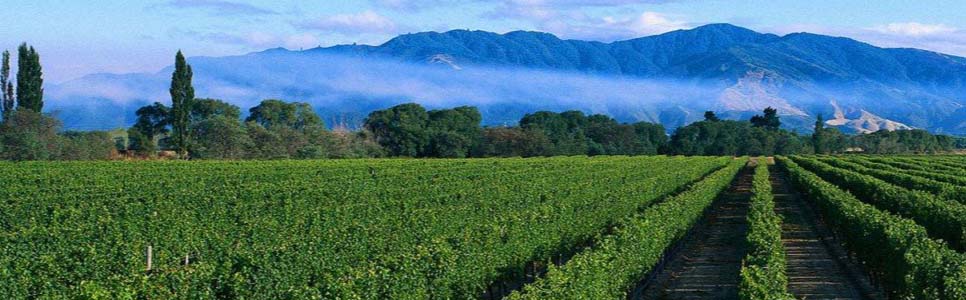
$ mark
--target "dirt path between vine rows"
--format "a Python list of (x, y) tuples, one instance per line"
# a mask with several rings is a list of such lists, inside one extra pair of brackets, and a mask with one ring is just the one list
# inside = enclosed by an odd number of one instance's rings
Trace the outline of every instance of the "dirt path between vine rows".
[(828, 228), (812, 206), (808, 205), (786, 180), (784, 171), (780, 167), (770, 166), (770, 171), (776, 210), (783, 218), (782, 232), (782, 242), (786, 251), (786, 273), (789, 280), (788, 291), (798, 299), (885, 299), (884, 294), (873, 286), (859, 268), (848, 257), (845, 251), (833, 237)]
[(631, 293), (629, 299), (737, 299), (741, 262), (746, 252), (745, 238), (749, 227), (746, 218), (749, 206), (751, 183), (753, 176), (753, 167), (745, 167), (727, 191), (721, 194), (708, 211), (701, 222), (695, 226), (689, 234), (668, 253), (669, 257), (663, 267), (659, 266), (654, 274)]

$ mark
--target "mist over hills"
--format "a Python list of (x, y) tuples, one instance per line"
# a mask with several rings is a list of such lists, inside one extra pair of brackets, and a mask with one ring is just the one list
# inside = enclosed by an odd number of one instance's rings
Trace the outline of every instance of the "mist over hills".
[[(915, 127), (939, 133), (966, 134), (966, 59), (923, 50), (881, 48), (846, 38), (800, 33), (781, 36), (761, 33), (728, 24), (715, 24), (648, 37), (610, 43), (560, 39), (548, 33), (516, 31), (504, 34), (461, 30), (401, 35), (379, 46), (345, 45), (296, 51), (273, 49), (239, 56), (191, 58), (198, 97), (222, 98), (246, 109), (269, 97), (311, 103), (330, 125), (356, 127), (369, 111), (407, 102), (417, 102), (431, 108), (471, 105), (480, 107), (487, 125), (514, 124), (525, 113), (540, 110), (580, 110), (611, 115), (619, 120), (660, 122), (670, 129), (701, 119), (704, 110), (713, 110), (728, 118), (746, 118), (768, 106), (777, 107), (788, 128), (807, 131), (818, 114), (849, 132)], [(135, 109), (149, 102), (166, 102), (171, 69), (149, 74), (94, 74), (47, 88), (48, 108), (56, 110), (68, 129), (107, 129), (131, 125)]]

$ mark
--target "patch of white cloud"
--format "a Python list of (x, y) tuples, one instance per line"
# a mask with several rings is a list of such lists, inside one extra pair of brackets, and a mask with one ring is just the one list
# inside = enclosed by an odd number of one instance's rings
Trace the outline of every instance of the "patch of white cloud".
[(926, 24), (915, 22), (908, 22), (906, 23), (893, 23), (871, 27), (870, 29), (881, 33), (916, 37), (936, 35), (955, 33), (959, 29), (942, 24)]
[[(643, 11), (626, 6), (633, 4), (670, 2), (668, 1), (635, 1), (613, 0), (597, 1), (575, 0), (505, 0), (484, 16), (491, 19), (513, 19), (531, 23), (538, 30), (553, 33), (565, 38), (610, 41), (635, 38), (663, 33), (680, 29), (692, 28), (695, 24), (687, 21), (684, 16), (667, 14), (653, 11)], [(607, 12), (587, 13), (586, 7), (594, 7), (623, 8)]]
[(239, 46), (246, 50), (262, 50), (267, 48), (284, 47), (290, 49), (297, 49), (318, 47), (321, 43), (320, 39), (315, 35), (310, 33), (290, 34), (282, 34), (259, 31), (253, 31), (236, 33), (228, 32), (203, 32), (187, 30), (172, 30), (169, 35), (174, 36), (178, 35), (187, 36), (196, 39), (221, 44)]
[(178, 9), (203, 9), (219, 15), (274, 15), (279, 13), (272, 10), (241, 2), (225, 0), (169, 0), (160, 6)]
[(400, 11), (412, 12), (440, 7), (449, 7), (458, 4), (473, 2), (472, 0), (448, 0), (450, 1), (442, 0), (371, 0), (372, 4), (377, 7)]
[(600, 7), (616, 7), (640, 4), (658, 4), (683, 1), (681, 0), (503, 0), (499, 1), (487, 0), (369, 0), (374, 5), (379, 7), (404, 11), (412, 11), (435, 8), (442, 6), (449, 6), (470, 3), (490, 3), (499, 2), (508, 6), (523, 7), (538, 7), (536, 6), (563, 8)]
[(382, 34), (395, 33), (399, 27), (393, 20), (376, 12), (371, 10), (367, 10), (356, 14), (338, 14), (311, 21), (303, 22), (296, 25), (304, 29), (309, 29), (346, 34), (360, 34), (365, 33)]

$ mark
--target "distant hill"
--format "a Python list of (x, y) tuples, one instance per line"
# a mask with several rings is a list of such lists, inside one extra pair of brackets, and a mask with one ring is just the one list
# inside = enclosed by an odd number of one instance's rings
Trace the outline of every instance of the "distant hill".
[[(610, 114), (621, 120), (661, 122), (671, 129), (700, 119), (704, 110), (714, 110), (727, 117), (744, 118), (768, 106), (779, 108), (787, 127), (807, 132), (816, 115), (823, 114), (830, 123), (853, 133), (885, 128), (921, 128), (940, 133), (966, 134), (966, 59), (923, 50), (882, 48), (846, 38), (800, 33), (781, 36), (766, 34), (727, 24), (716, 24), (612, 43), (560, 39), (552, 34), (520, 31), (501, 34), (479, 31), (428, 32), (402, 35), (378, 46), (346, 45), (297, 51), (274, 49), (240, 56), (191, 58), (199, 96), (221, 98), (246, 108), (267, 97), (311, 102), (333, 124), (354, 127), (369, 111), (404, 102), (418, 102), (430, 107), (479, 105), (488, 125), (512, 124), (524, 113), (540, 109), (558, 110), (573, 109)], [(69, 128), (109, 128), (130, 125), (134, 108), (151, 101), (165, 101), (169, 68), (154, 74), (92, 75), (48, 88), (50, 106), (59, 110)]]

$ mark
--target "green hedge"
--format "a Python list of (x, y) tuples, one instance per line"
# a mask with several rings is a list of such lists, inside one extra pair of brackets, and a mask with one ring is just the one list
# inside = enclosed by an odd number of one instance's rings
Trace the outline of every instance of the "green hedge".
[(832, 229), (843, 238), (846, 246), (863, 262), (867, 269), (878, 278), (889, 293), (896, 299), (966, 299), (966, 256), (949, 249), (942, 243), (930, 239), (925, 229), (911, 220), (905, 219), (880, 210), (857, 199), (853, 195), (826, 181), (787, 158), (779, 157), (778, 162), (788, 171), (791, 181), (817, 205)]
[(752, 195), (748, 217), (749, 229), (747, 237), (749, 249), (742, 268), (739, 295), (741, 299), (753, 300), (762, 299), (770, 300), (781, 299), (794, 299), (787, 291), (786, 260), (785, 253), (781, 238), (782, 230), (782, 219), (775, 211), (775, 205), (768, 168), (764, 159), (759, 159), (755, 172), (752, 184)]

